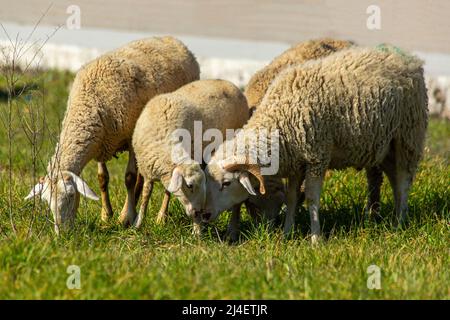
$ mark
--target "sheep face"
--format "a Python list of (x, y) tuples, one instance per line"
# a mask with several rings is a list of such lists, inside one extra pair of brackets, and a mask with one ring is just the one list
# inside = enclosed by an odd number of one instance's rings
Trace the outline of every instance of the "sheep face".
[(73, 173), (68, 171), (63, 171), (59, 176), (52, 179), (47, 176), (40, 179), (39, 183), (34, 186), (34, 187), (25, 199), (28, 200), (38, 195), (48, 203), (53, 215), (55, 232), (59, 234), (61, 227), (72, 227), (77, 209), (78, 209), (80, 194), (86, 197), (94, 200), (98, 200), (97, 196), (87, 185), (82, 179)]
[(196, 222), (200, 222), (200, 214), (205, 202), (205, 175), (199, 163), (187, 164), (179, 165), (173, 170), (169, 186), (166, 187), (168, 191), (175, 195), (185, 208), (186, 214), (192, 218)]
[(206, 197), (205, 208), (202, 217), (203, 222), (209, 222), (215, 220), (220, 213), (244, 201), (248, 198), (249, 194), (256, 195), (256, 193), (250, 181), (248, 168), (241, 167), (241, 169), (229, 169), (220, 162), (211, 162), (206, 168)]

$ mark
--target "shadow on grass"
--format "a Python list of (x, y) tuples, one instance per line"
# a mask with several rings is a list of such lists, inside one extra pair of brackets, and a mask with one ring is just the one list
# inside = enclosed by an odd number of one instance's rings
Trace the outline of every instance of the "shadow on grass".
[[(327, 208), (320, 209), (320, 218), (322, 235), (325, 240), (336, 234), (349, 234), (361, 229), (375, 227), (381, 227), (382, 230), (391, 230), (395, 232), (397, 230), (396, 221), (396, 215), (394, 211), (394, 204), (391, 202), (381, 203), (380, 213), (376, 216), (371, 216), (370, 219), (365, 219), (364, 212), (364, 204), (352, 205)], [(423, 225), (430, 221), (430, 215), (433, 220), (450, 219), (450, 204), (448, 199), (443, 195), (436, 193), (435, 194), (419, 204), (412, 202), (409, 207), (408, 219), (402, 228), (407, 228), (412, 225), (417, 226)], [(245, 214), (240, 226), (241, 236), (237, 244), (242, 244), (249, 240), (262, 229), (272, 232), (282, 232), (284, 220), (284, 214), (280, 214), (273, 225), (266, 223), (261, 227)], [(310, 235), (310, 220), (308, 210), (301, 205), (296, 215), (295, 226), (295, 231), (292, 237), (295, 239), (304, 239)], [(226, 232), (226, 228), (219, 233), (223, 240)]]
[[(171, 201), (168, 218), (164, 225), (158, 225), (154, 222), (155, 214), (148, 212), (144, 223), (140, 229), (128, 228), (123, 228), (120, 224), (116, 215), (107, 222), (102, 222), (97, 214), (91, 213), (79, 214), (73, 230), (62, 237), (70, 242), (78, 242), (84, 239), (102, 239), (102, 241), (137, 240), (141, 246), (152, 246), (164, 243), (178, 242), (182, 238), (186, 241), (192, 242), (197, 239), (192, 233), (192, 222), (185, 214), (181, 206), (175, 201)], [(380, 215), (378, 219), (368, 221), (364, 220), (364, 203), (333, 205), (325, 204), (320, 211), (320, 219), (323, 237), (325, 240), (337, 235), (354, 235), (358, 230), (371, 229), (396, 231), (394, 210), (392, 201), (387, 201), (381, 204)], [(446, 195), (438, 192), (429, 192), (426, 197), (417, 197), (410, 202), (409, 218), (405, 228), (409, 225), (418, 226), (425, 225), (430, 222), (449, 218), (450, 205)], [(260, 241), (264, 242), (270, 239), (282, 237), (284, 214), (280, 214), (272, 225), (266, 221), (260, 224), (254, 222), (243, 209), (240, 227), (240, 240), (235, 244), (239, 245), (251, 241)], [(225, 238), (228, 222), (231, 214), (227, 213), (222, 216), (212, 225), (204, 226), (201, 238), (202, 243), (216, 243), (227, 242)], [(310, 220), (308, 211), (304, 206), (300, 206), (296, 216), (296, 230), (290, 239), (299, 240), (307, 240), (310, 233)], [(46, 234), (53, 234), (52, 226), (46, 221)]]

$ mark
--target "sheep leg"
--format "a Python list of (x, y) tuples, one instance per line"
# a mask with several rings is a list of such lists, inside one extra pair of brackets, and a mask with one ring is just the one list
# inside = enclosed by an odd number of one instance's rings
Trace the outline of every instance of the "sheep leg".
[(160, 209), (157, 215), (156, 223), (159, 224), (160, 224), (164, 223), (167, 216), (168, 207), (170, 199), (170, 191), (169, 193), (166, 189), (165, 192), (162, 204)]
[(230, 221), (227, 228), (226, 237), (230, 242), (234, 242), (238, 241), (239, 237), (240, 229), (239, 224), (240, 226), (240, 210), (241, 204), (239, 204), (232, 207), (232, 213)]
[(301, 184), (300, 184), (298, 200), (297, 203), (299, 208), (302, 205), (305, 200), (305, 189), (304, 182)]
[(317, 244), (320, 238), (320, 224), (319, 217), (320, 197), (324, 176), (323, 174), (316, 174), (311, 171), (313, 170), (307, 170), (306, 174), (305, 185), (305, 196), (308, 209), (310, 214), (311, 228), (311, 242), (314, 246)]
[(136, 217), (136, 210), (135, 195), (134, 191), (136, 183), (137, 177), (137, 169), (135, 155), (133, 150), (129, 150), (129, 159), (125, 175), (125, 183), (127, 190), (127, 197), (126, 201), (119, 218), (121, 223), (125, 227), (132, 225)]
[(137, 204), (139, 199), (142, 192), (144, 183), (144, 179), (142, 175), (140, 174), (138, 169), (137, 175), (137, 179), (134, 191), (135, 195), (135, 201), (137, 206)]
[(201, 216), (200, 212), (194, 214), (193, 221), (193, 225), (192, 234), (198, 237), (199, 236), (201, 235), (201, 226), (202, 228), (201, 221)]
[(379, 214), (380, 206), (380, 191), (383, 180), (383, 173), (381, 169), (377, 167), (366, 168), (366, 175), (368, 183), (368, 201), (367, 206), (365, 209), (365, 219), (369, 219), (370, 217), (374, 217)]
[(397, 217), (397, 226), (400, 227), (404, 225), (408, 216), (408, 199), (409, 193), (414, 177), (420, 157), (408, 157), (404, 152), (405, 148), (399, 140), (395, 145), (396, 171), (396, 176), (395, 205)]
[(297, 178), (290, 177), (288, 182), (287, 195), (287, 210), (284, 225), (284, 233), (287, 237), (294, 228), (295, 222), (295, 214), (297, 206), (298, 193), (299, 187), (299, 182)]
[(247, 199), (244, 203), (247, 212), (251, 217), (254, 223), (259, 223), (261, 219), (261, 216), (257, 209), (255, 205), (251, 203), (249, 199)]
[(414, 176), (404, 169), (399, 169), (397, 172), (396, 179), (395, 202), (395, 209), (397, 216), (397, 226), (401, 226), (404, 224), (408, 214), (408, 197), (410, 188), (412, 184), (413, 177)]
[(109, 192), (108, 188), (109, 182), (109, 175), (106, 164), (103, 162), (98, 162), (98, 177), (101, 194), (102, 203), (101, 216), (102, 221), (107, 222), (113, 215), (113, 211), (109, 196)]
[(201, 234), (201, 223), (197, 221), (194, 221), (193, 223), (193, 227), (192, 234), (196, 236), (200, 236)]
[(386, 173), (390, 183), (394, 198), (394, 202), (396, 202), (397, 195), (396, 194), (397, 187), (396, 174), (396, 169), (394, 163), (388, 161), (384, 161), (383, 164), (383, 172)]
[(396, 145), (395, 149), (391, 151), (387, 158), (383, 163), (382, 169), (388, 177), (393, 191), (395, 207), (395, 212), (397, 216), (396, 226), (401, 226), (407, 217), (408, 209), (408, 205), (407, 205), (409, 190), (413, 180), (413, 175), (410, 170), (404, 167), (405, 160), (402, 160), (402, 156), (400, 152), (395, 152), (394, 150), (401, 150), (401, 146)]
[(144, 182), (142, 190), (142, 199), (138, 215), (135, 221), (134, 222), (134, 227), (138, 229), (141, 225), (145, 217), (149, 201), (150, 198), (153, 190), (153, 182), (149, 180)]

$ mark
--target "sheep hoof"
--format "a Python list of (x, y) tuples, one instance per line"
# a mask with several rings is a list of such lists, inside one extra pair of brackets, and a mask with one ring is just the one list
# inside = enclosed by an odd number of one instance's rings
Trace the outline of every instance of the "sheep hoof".
[(54, 229), (55, 233), (59, 238), (60, 234), (60, 229), (59, 225), (55, 224), (54, 223)]
[(407, 219), (403, 217), (399, 218), (401, 219), (396, 218), (394, 222), (394, 229), (397, 230), (404, 230), (406, 227), (407, 223)]
[(239, 230), (230, 228), (228, 228), (225, 235), (225, 238), (228, 242), (233, 243), (237, 242), (239, 239)]
[(160, 225), (164, 224), (165, 222), (166, 215), (165, 212), (159, 212), (157, 215), (156, 219), (156, 223)]
[(294, 231), (294, 227), (292, 226), (290, 226), (286, 227), (286, 225), (283, 229), (283, 233), (285, 238), (287, 239), (288, 238), (292, 235), (293, 235)]
[(120, 225), (121, 223), (122, 227), (127, 228), (130, 226), (130, 223), (128, 219), (123, 219), (125, 220), (120, 220)]
[(364, 222), (367, 223), (378, 223), (382, 221), (383, 219), (379, 211), (379, 209), (375, 209), (371, 208), (370, 209), (366, 207), (364, 210)]
[(132, 226), (134, 223), (135, 217), (133, 217), (127, 212), (122, 212), (119, 218), (119, 220), (122, 226), (126, 228)]
[(197, 223), (194, 222), (193, 227), (192, 234), (195, 236), (200, 236), (201, 234), (201, 224)]
[(101, 220), (104, 222), (108, 222), (111, 218), (113, 215), (113, 213), (108, 211), (107, 209), (103, 208), (102, 207), (101, 216)]
[(133, 226), (134, 228), (139, 229), (141, 227), (143, 220), (143, 216), (139, 213), (135, 220), (134, 219)]
[(321, 237), (319, 235), (315, 234), (311, 236), (311, 243), (313, 247), (314, 247), (318, 246), (321, 240)]

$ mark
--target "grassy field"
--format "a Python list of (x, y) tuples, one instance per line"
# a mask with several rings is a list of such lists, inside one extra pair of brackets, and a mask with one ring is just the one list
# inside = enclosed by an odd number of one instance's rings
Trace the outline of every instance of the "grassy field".
[[(391, 224), (393, 205), (390, 187), (385, 181), (382, 191), (382, 221), (377, 223), (363, 222), (362, 215), (366, 194), (365, 173), (352, 170), (335, 172), (327, 179), (322, 196), (321, 221), (326, 240), (314, 249), (308, 241), (309, 217), (303, 207), (297, 216), (297, 230), (291, 239), (283, 239), (281, 228), (271, 229), (267, 225), (254, 226), (247, 215), (243, 215), (241, 240), (233, 246), (222, 241), (229, 215), (225, 214), (213, 225), (208, 227), (200, 239), (192, 236), (190, 222), (176, 201), (170, 203), (170, 217), (163, 227), (153, 222), (162, 198), (162, 189), (158, 186), (143, 228), (139, 230), (120, 228), (116, 216), (108, 225), (100, 221), (100, 202), (82, 200), (74, 230), (58, 238), (53, 233), (49, 212), (45, 204), (22, 200), (37, 180), (33, 175), (33, 151), (36, 155), (35, 175), (43, 175), (48, 160), (53, 150), (60, 120), (64, 113), (68, 90), (73, 74), (49, 71), (41, 74), (24, 75), (24, 83), (34, 84), (11, 103), (12, 160), (10, 165), (6, 122), (9, 111), (5, 81), (0, 79), (0, 232), (0, 299), (7, 299), (300, 299), (450, 299), (450, 163), (450, 123), (438, 119), (430, 122), (425, 156), (410, 195), (410, 220), (407, 228), (397, 231)], [(123, 178), (127, 154), (110, 163), (112, 206), (118, 214), (125, 196)], [(69, 265), (79, 265), (81, 289), (71, 290), (66, 286)], [(370, 265), (379, 266), (381, 273), (381, 289), (369, 290), (366, 283), (371, 275), (367, 270)], [(25, 133), (34, 116), (43, 129), (37, 137), (34, 151)], [(89, 163), (82, 176), (95, 191), (99, 192), (96, 176), (96, 163)], [(12, 218), (9, 209), (9, 188), (12, 192)], [(11, 226), (11, 219), (15, 223), (16, 233)], [(13, 183), (9, 185), (9, 172)]]

